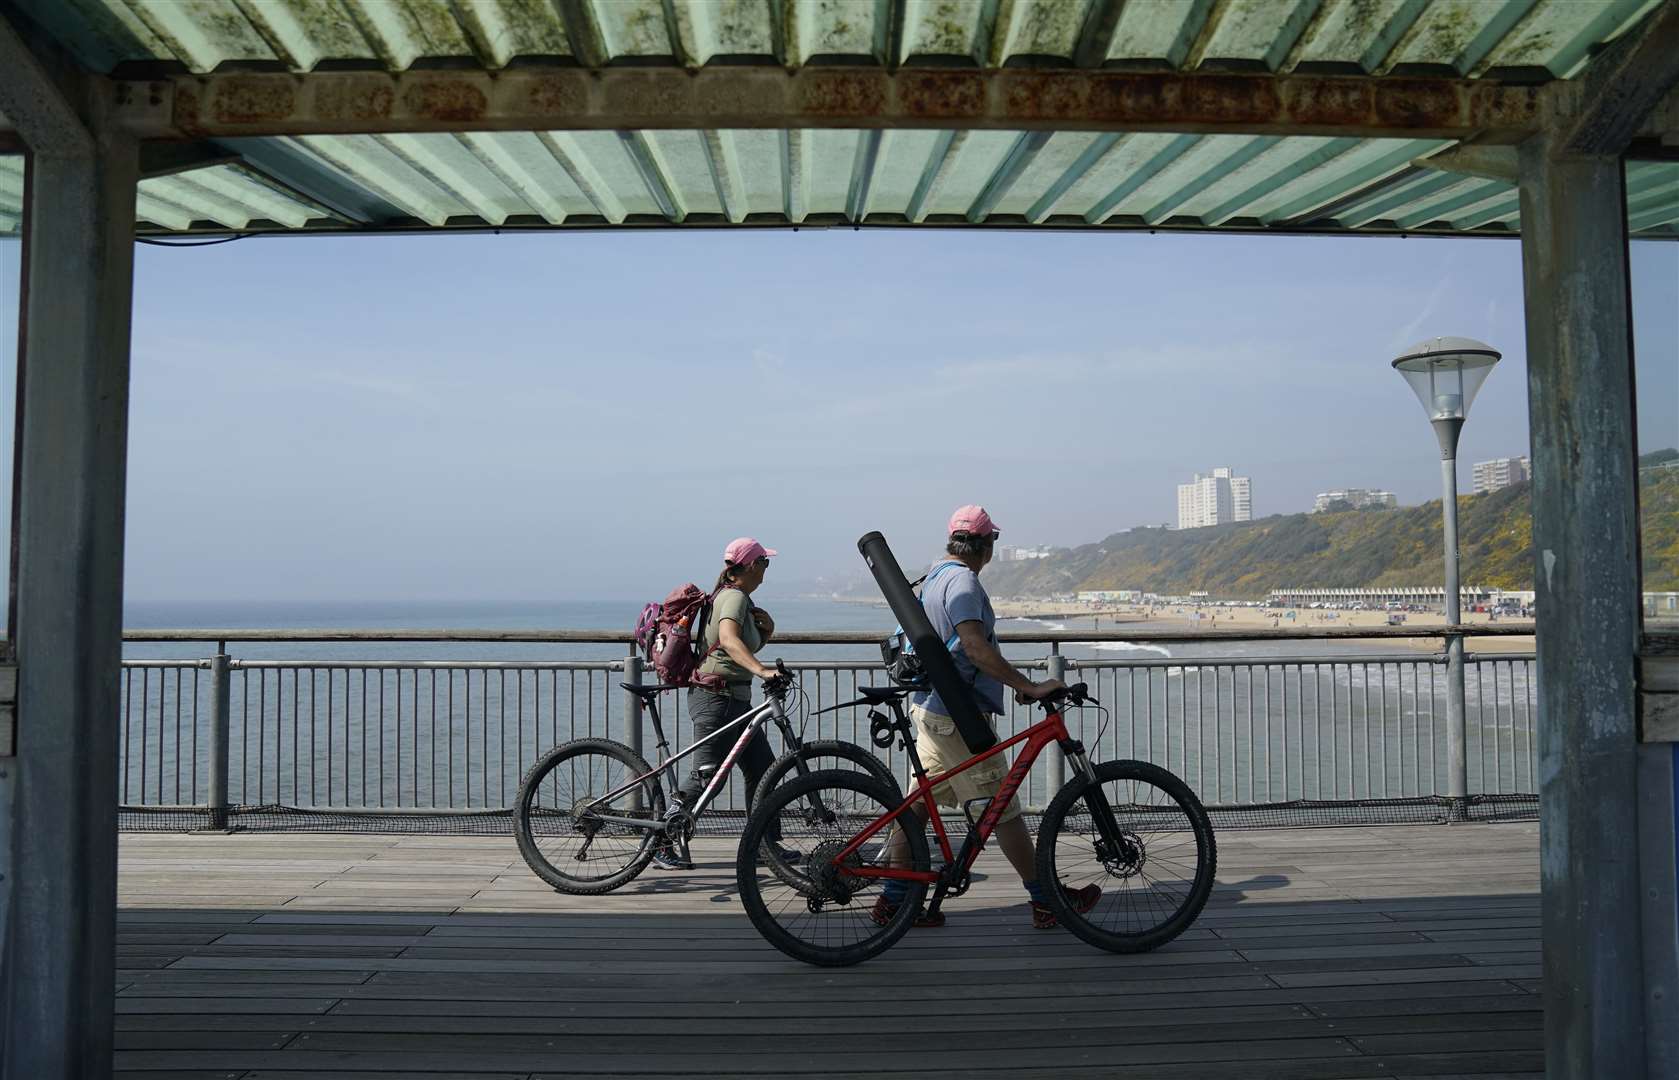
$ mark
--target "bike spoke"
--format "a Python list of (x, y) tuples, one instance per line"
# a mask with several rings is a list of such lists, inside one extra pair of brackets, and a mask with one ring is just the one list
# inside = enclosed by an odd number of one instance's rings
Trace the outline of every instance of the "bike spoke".
[[(871, 916), (884, 886), (884, 880), (859, 878), (840, 873), (831, 862), (869, 824), (894, 808), (868, 792), (838, 783), (805, 790), (796, 796), (780, 795), (770, 806), (781, 831), (781, 844), (801, 852), (801, 859), (790, 864), (772, 865), (767, 855), (757, 860), (750, 887), (771, 923), (796, 947), (834, 953), (866, 945), (888, 933)], [(879, 835), (862, 846), (847, 862), (853, 867), (886, 865), (887, 845)], [(755, 830), (748, 840), (756, 840), (762, 833)]]
[(636, 774), (623, 762), (605, 753), (583, 753), (561, 761), (532, 788), (524, 813), (530, 840), (544, 860), (557, 875), (582, 883), (604, 880), (622, 872), (638, 858), (649, 833), (627, 825), (598, 821), (596, 814), (651, 820), (653, 788), (646, 783), (605, 803), (595, 802), (609, 792), (630, 782)]
[(1201, 845), (1189, 815), (1169, 793), (1144, 780), (1131, 777), (1104, 782), (1103, 789), (1126, 850), (1116, 853), (1109, 849), (1083, 800), (1064, 818), (1051, 842), (1055, 845), (1055, 867), (1062, 887), (1071, 895), (1091, 884), (1100, 886), (1103, 895), (1094, 908), (1081, 917), (1094, 928), (1114, 935), (1137, 936), (1150, 933), (1172, 921), (1191, 902), (1202, 859)]

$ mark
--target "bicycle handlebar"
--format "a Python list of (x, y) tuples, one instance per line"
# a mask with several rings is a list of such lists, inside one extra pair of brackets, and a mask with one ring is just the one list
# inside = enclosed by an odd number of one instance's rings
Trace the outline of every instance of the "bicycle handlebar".
[(1086, 683), (1081, 682), (1068, 685), (1037, 702), (1047, 712), (1052, 712), (1064, 703), (1075, 708), (1087, 705), (1099, 705), (1100, 703), (1089, 691)]
[(795, 678), (794, 674), (787, 669), (783, 660), (778, 658), (775, 662), (776, 675), (762, 680), (764, 691), (768, 694), (779, 695), (785, 693), (792, 685)]

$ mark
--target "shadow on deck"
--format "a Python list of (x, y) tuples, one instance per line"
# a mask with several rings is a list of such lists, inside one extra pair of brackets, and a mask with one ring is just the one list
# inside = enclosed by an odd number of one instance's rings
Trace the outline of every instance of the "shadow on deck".
[(116, 1048), (118, 1074), (240, 1078), (684, 1076), (1025, 1077), (1308, 1078), (1542, 1074), (1536, 824), (1234, 831), (1220, 835), (1220, 887), (1196, 926), (1160, 952), (1124, 958), (1089, 948), (1064, 932), (1032, 931), (1018, 885), (997, 853), (984, 855), (973, 891), (951, 904), (945, 929), (915, 931), (885, 956), (855, 969), (814, 969), (785, 958), (761, 940), (738, 909), (727, 842), (702, 841), (694, 874), (644, 877), (610, 897), (567, 897), (548, 891), (520, 862), (509, 838), (368, 835), (124, 835), (121, 856)]

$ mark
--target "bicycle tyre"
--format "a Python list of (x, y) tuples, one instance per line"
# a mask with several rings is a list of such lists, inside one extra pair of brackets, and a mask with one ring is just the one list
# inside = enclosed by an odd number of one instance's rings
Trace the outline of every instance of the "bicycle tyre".
[[(880, 781), (899, 794), (898, 801), (902, 801), (901, 789), (888, 766), (875, 755), (859, 745), (839, 740), (813, 740), (784, 753), (764, 775), (754, 793), (752, 805), (756, 807), (790, 776), (797, 776), (800, 763), (816, 758), (829, 757), (841, 759), (857, 766), (859, 770)], [(800, 887), (805, 881), (798, 868), (781, 859), (769, 845), (762, 845), (758, 856), (785, 885)], [(803, 776), (819, 771), (807, 767)], [(824, 768), (839, 768), (844, 766), (824, 764)]]
[[(557, 785), (559, 769), (589, 759), (602, 765), (604, 775), (611, 776), (610, 763), (617, 762), (626, 773), (618, 783), (651, 773), (651, 768), (643, 758), (628, 746), (608, 739), (588, 738), (571, 741), (549, 751), (528, 770), (520, 785), (515, 810), (515, 838), (522, 858), (536, 875), (556, 890), (577, 895), (597, 895), (614, 891), (638, 876), (648, 866), (654, 851), (652, 831), (642, 832), (635, 850), (624, 855), (618, 868), (597, 876), (580, 876), (557, 867), (541, 847), (535, 826), (539, 814), (532, 808), (545, 782), (553, 775)], [(650, 817), (656, 819), (663, 815), (664, 798), (656, 777), (649, 776), (642, 786), (642, 795)], [(594, 765), (585, 766), (587, 775), (594, 777)], [(572, 795), (572, 801), (594, 792)], [(611, 787), (603, 785), (601, 795)]]
[[(908, 893), (885, 927), (875, 926), (866, 914), (867, 927), (857, 917), (863, 906), (837, 905), (847, 909), (848, 923), (861, 927), (866, 936), (850, 944), (826, 944), (804, 939), (782, 924), (763, 890), (766, 886), (787, 890), (793, 895), (775, 900), (784, 916), (788, 904), (810, 903), (810, 891), (781, 881), (768, 867), (760, 867), (757, 854), (770, 821), (787, 807), (820, 792), (829, 806), (840, 806), (847, 791), (854, 797), (855, 811), (832, 830), (827, 844), (845, 844), (870, 822), (897, 809), (902, 800), (895, 791), (866, 774), (846, 769), (821, 770), (792, 780), (771, 791), (769, 798), (755, 808), (745, 831), (736, 862), (737, 888), (750, 921), (764, 938), (788, 956), (816, 966), (851, 966), (877, 955), (893, 945), (910, 929), (928, 887), (925, 882), (911, 882)], [(911, 810), (903, 811), (911, 826), (902, 830), (907, 840), (909, 868), (925, 870), (930, 866), (924, 822)], [(871, 906), (879, 887), (871, 880), (857, 890)], [(832, 932), (818, 934), (826, 942), (833, 940)]]
[[(824, 757), (842, 758), (851, 762), (864, 772), (901, 793), (901, 786), (888, 765), (877, 756), (858, 744), (839, 740), (813, 740), (803, 743), (800, 747), (785, 751), (764, 774), (754, 793), (753, 800), (754, 806), (796, 771), (798, 761)], [(828, 769), (840, 766), (823, 766)]]
[[(1038, 880), (1055, 885), (1046, 890), (1046, 900), (1061, 924), (1090, 945), (1117, 953), (1145, 953), (1172, 940), (1192, 924), (1211, 894), (1217, 867), (1216, 839), (1204, 808), (1188, 785), (1172, 773), (1151, 763), (1127, 760), (1095, 765), (1095, 783), (1102, 786), (1118, 783), (1144, 784), (1165, 796), (1166, 801), (1111, 806), (1118, 824), (1144, 854), (1127, 872), (1116, 873), (1089, 839), (1068, 822), (1080, 803), (1090, 812), (1086, 796), (1092, 781), (1079, 775), (1063, 786), (1042, 815), (1037, 842)], [(1158, 889), (1143, 870), (1149, 863), (1149, 848), (1161, 837), (1175, 837), (1187, 827), (1195, 846), (1195, 872), (1180, 894), (1167, 887)], [(1097, 862), (1103, 867), (1104, 897), (1091, 912), (1082, 914), (1072, 909), (1063, 879), (1077, 866)], [(1115, 914), (1122, 905), (1136, 915), (1138, 908), (1131, 882), (1140, 877), (1146, 886), (1142, 910), (1168, 912), (1158, 923), (1132, 931), (1117, 931), (1098, 924), (1104, 903)], [(1155, 859), (1165, 869), (1179, 864), (1164, 853), (1177, 850), (1169, 845), (1155, 847)], [(1113, 891), (1116, 882), (1125, 882), (1124, 891)], [(1095, 858), (1076, 859), (1088, 850)], [(1157, 903), (1157, 894), (1170, 902)], [(1145, 841), (1139, 829), (1149, 830)], [(1061, 857), (1064, 841), (1068, 857)]]

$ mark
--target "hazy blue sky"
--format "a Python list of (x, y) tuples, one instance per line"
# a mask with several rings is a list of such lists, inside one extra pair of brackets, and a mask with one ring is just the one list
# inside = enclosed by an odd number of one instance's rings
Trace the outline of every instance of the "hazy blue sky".
[[(946, 513), (962, 501), (987, 504), (1010, 542), (1072, 544), (1175, 518), (1175, 484), (1223, 463), (1252, 478), (1255, 516), (1306, 509), (1319, 489), (1385, 486), (1409, 504), (1437, 496), (1437, 451), (1420, 407), (1387, 361), (1415, 340), (1446, 333), (1483, 338), (1506, 352), (1475, 405), (1461, 447), (1463, 485), (1472, 461), (1527, 452), (1519, 245), (1502, 241), (812, 230), (251, 240), (211, 248), (138, 250), (131, 422), (128, 589), (131, 600), (322, 599), (546, 599), (648, 596), (713, 572), (725, 541), (745, 532), (782, 551), (770, 585), (857, 572), (856, 536), (879, 527), (909, 563), (935, 550)], [(1679, 244), (1634, 246), (1643, 448), (1679, 445)]]

